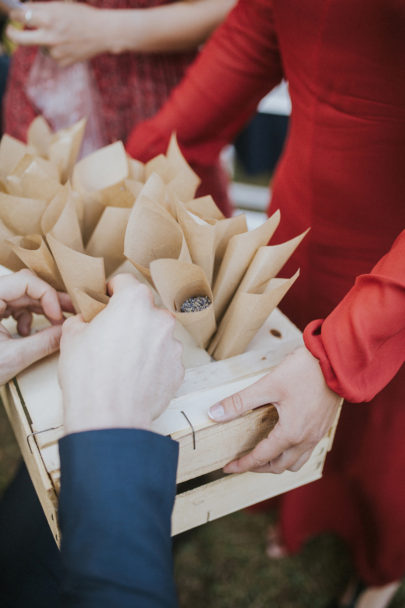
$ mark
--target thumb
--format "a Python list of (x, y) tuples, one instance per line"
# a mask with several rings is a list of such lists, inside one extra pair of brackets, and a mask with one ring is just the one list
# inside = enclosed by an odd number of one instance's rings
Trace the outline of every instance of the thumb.
[(211, 419), (218, 422), (222, 422), (234, 419), (242, 415), (248, 411), (269, 403), (274, 403), (278, 400), (275, 389), (272, 381), (270, 372), (262, 378), (245, 389), (222, 400), (209, 408), (208, 414)]
[(13, 340), (14, 350), (14, 356), (16, 363), (14, 373), (18, 373), (33, 363), (46, 356), (58, 350), (63, 327), (59, 325), (47, 328), (23, 339)]

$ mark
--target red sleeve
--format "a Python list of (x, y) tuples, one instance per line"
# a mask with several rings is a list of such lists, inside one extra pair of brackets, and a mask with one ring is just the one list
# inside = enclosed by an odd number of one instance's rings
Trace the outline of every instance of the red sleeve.
[(274, 29), (272, 3), (267, 0), (241, 0), (208, 42), (180, 85), (176, 88), (163, 108), (151, 119), (142, 123), (132, 131), (127, 142), (127, 149), (130, 155), (143, 161), (165, 151), (171, 133), (175, 131), (184, 154), (191, 164), (211, 165), (215, 162), (222, 147), (230, 141), (254, 112), (260, 99), (282, 79), (282, 71), (277, 41)]
[(377, 264), (369, 274), (359, 276), (353, 287), (342, 301), (325, 320), (312, 321), (304, 330), (304, 340), (307, 347), (320, 362), (328, 386), (337, 393), (352, 402), (369, 401), (386, 386), (399, 370), (405, 359), (405, 229), (396, 240), (392, 248)]

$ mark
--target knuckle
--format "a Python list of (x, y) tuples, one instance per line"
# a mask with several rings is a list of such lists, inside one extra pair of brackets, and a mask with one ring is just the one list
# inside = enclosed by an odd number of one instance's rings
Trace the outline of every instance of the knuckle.
[(60, 333), (53, 333), (49, 336), (48, 345), (48, 354), (52, 353), (59, 348), (60, 341), (61, 337)]
[(239, 393), (236, 393), (230, 397), (229, 398), (229, 409), (233, 412), (238, 415), (244, 411), (244, 405), (243, 400), (240, 395)]
[(29, 269), (25, 268), (20, 270), (16, 273), (19, 277), (25, 278), (26, 277), (30, 277), (34, 276), (32, 272)]

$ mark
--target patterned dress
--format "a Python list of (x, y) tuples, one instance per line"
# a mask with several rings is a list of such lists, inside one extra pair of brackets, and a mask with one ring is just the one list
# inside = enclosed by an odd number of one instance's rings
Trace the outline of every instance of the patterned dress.
[[(117, 140), (125, 141), (132, 128), (144, 120), (153, 116), (160, 108), (169, 96), (172, 89), (179, 83), (188, 67), (196, 57), (197, 51), (176, 53), (124, 53), (117, 55), (105, 53), (95, 57), (90, 61), (91, 69), (100, 94), (101, 110), (105, 136), (108, 143)], [(3, 110), (3, 131), (25, 142), (28, 126), (39, 112), (27, 95), (26, 86), (32, 66), (38, 51), (35, 47), (21, 47), (13, 54)], [(212, 193), (225, 202), (221, 205), (225, 213), (231, 213), (226, 193), (227, 180), (220, 164), (214, 161), (209, 168), (204, 170), (202, 177), (203, 182), (199, 194)], [(87, 3), (101, 9), (145, 9), (169, 3), (165, 0), (91, 0)]]

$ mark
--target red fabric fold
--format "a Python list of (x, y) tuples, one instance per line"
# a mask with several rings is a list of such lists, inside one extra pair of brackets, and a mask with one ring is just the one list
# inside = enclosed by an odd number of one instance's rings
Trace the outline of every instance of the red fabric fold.
[(319, 360), (328, 386), (337, 393), (352, 402), (369, 401), (389, 383), (405, 361), (405, 229), (396, 240), (391, 250), (377, 264), (368, 275), (363, 275), (357, 278), (354, 286), (329, 316), (324, 320), (317, 320), (308, 324), (304, 332), (304, 340), (311, 353)]

